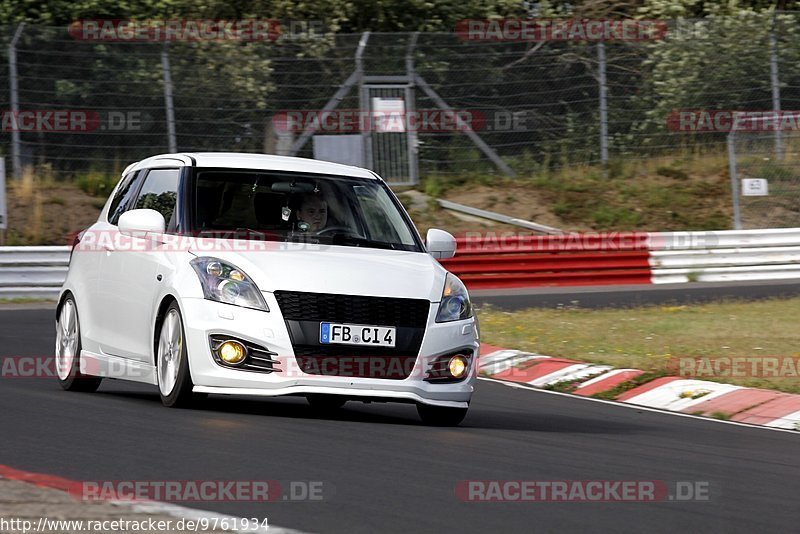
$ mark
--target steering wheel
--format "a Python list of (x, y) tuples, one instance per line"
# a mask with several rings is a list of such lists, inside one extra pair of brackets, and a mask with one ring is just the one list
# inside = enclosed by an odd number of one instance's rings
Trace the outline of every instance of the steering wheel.
[(321, 235), (319, 236), (330, 234), (337, 232), (341, 232), (345, 233), (349, 235), (358, 236), (358, 234), (354, 232), (351, 228), (344, 226), (330, 226), (318, 231), (316, 235)]

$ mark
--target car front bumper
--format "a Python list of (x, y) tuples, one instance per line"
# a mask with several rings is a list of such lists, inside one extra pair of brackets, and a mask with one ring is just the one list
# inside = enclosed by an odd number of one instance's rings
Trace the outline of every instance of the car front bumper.
[[(439, 406), (464, 408), (468, 406), (477, 376), (477, 360), (480, 354), (476, 318), (446, 323), (435, 323), (434, 319), (439, 303), (432, 303), (420, 351), (410, 375), (404, 379), (366, 378), (310, 374), (302, 371), (296, 360), (285, 322), (277, 302), (271, 293), (263, 292), (270, 310), (266, 312), (219, 303), (199, 298), (182, 298), (181, 303), (190, 367), (195, 392), (218, 394), (268, 396), (319, 394), (335, 394), (361, 400), (416, 402)], [(228, 335), (260, 345), (277, 354), (279, 372), (265, 373), (225, 367), (215, 362), (210, 347), (209, 336), (213, 334)], [(463, 350), (472, 350), (472, 357), (467, 377), (462, 381), (450, 383), (437, 383), (424, 380), (431, 362), (439, 356)]]

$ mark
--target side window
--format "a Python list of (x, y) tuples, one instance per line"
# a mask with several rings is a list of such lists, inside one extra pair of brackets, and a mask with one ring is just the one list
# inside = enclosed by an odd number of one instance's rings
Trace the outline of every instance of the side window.
[(129, 174), (123, 178), (119, 187), (109, 207), (108, 216), (108, 221), (112, 224), (116, 225), (120, 216), (131, 207), (134, 195), (137, 189), (136, 184), (140, 181), (136, 179), (140, 176), (142, 171), (137, 171)]
[(178, 186), (179, 182), (179, 169), (155, 169), (149, 171), (135, 204), (134, 209), (152, 209), (161, 213), (164, 217), (167, 231), (175, 227), (175, 221), (172, 221), (176, 204)]

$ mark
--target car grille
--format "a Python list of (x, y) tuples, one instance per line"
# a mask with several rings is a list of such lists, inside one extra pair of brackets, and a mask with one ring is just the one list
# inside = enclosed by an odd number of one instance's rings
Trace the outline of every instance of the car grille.
[[(427, 322), (430, 305), (428, 300), (281, 291), (276, 291), (275, 296), (285, 319), (297, 361), (301, 370), (307, 374), (368, 378), (397, 379), (407, 378), (413, 369), (419, 351)], [(319, 344), (319, 322), (330, 322), (397, 327), (398, 345), (393, 348)]]
[(323, 321), (358, 324), (424, 328), (426, 325), (430, 304), (428, 300), (416, 299), (361, 296), (317, 293), (276, 291), (275, 295), (285, 320), (308, 321)]

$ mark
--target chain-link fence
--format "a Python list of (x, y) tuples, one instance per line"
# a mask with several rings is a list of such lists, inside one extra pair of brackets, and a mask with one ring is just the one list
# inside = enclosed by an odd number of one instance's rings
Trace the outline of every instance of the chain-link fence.
[(738, 229), (788, 227), (796, 227), (800, 222), (800, 132), (793, 130), (781, 132), (778, 140), (780, 151), (776, 151), (776, 131), (744, 127), (731, 133), (729, 137), (730, 163), (731, 185), (734, 208), (734, 227)]
[[(56, 176), (67, 178), (88, 171), (116, 173), (131, 162), (153, 154), (171, 151), (248, 151), (313, 156), (316, 148), (315, 134), (360, 136), (364, 163), (402, 179), (440, 175), (486, 174), (529, 175), (569, 165), (606, 165), (667, 154), (725, 152), (727, 131), (723, 125), (705, 129), (695, 118), (684, 120), (679, 110), (788, 110), (800, 108), (800, 41), (794, 13), (672, 22), (664, 39), (625, 42), (469, 40), (455, 33), (344, 35), (292, 34), (271, 41), (105, 42), (78, 40), (63, 27), (6, 27), (0, 32), (6, 69), (0, 69), (0, 99), (5, 103), (1, 148), (15, 174), (24, 166), (47, 165)], [(395, 105), (402, 99), (401, 113), (450, 111), (467, 118), (470, 136), (459, 119), (446, 126), (440, 117), (389, 144), (377, 136), (399, 131), (343, 127), (342, 112)], [(338, 112), (335, 127), (318, 127), (327, 110)], [(287, 112), (304, 112), (292, 128), (287, 126)], [(783, 142), (783, 157), (792, 158), (792, 144)], [(761, 137), (780, 143), (772, 133)], [(798, 224), (788, 215), (785, 224)]]

